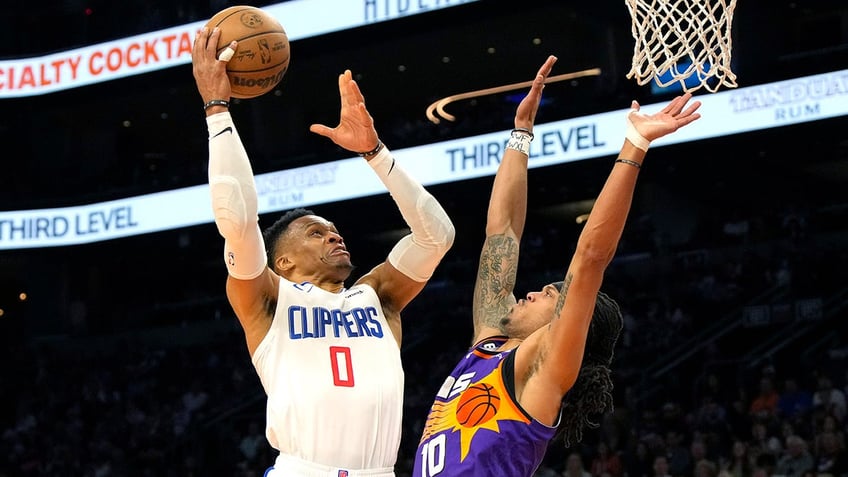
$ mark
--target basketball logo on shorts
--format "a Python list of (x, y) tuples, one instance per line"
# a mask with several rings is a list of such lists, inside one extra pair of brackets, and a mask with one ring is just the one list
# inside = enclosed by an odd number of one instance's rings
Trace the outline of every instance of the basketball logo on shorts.
[(498, 393), (492, 385), (484, 383), (477, 383), (467, 388), (460, 396), (456, 411), (457, 422), (464, 427), (472, 428), (476, 427), (488, 421), (494, 417), (499, 409), (500, 397)]

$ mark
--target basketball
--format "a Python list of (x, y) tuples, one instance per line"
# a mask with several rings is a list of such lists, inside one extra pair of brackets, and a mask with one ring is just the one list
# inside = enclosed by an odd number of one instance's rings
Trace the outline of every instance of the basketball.
[(288, 68), (290, 57), (290, 48), (287, 35), (281, 24), (272, 16), (261, 9), (249, 6), (233, 6), (216, 13), (205, 26), (211, 29), (218, 26), (221, 32), (217, 47), (217, 55), (224, 51), (234, 39), (238, 42), (237, 49), (227, 65), (227, 73), (231, 82), (232, 97), (245, 99), (257, 97), (273, 89), (282, 79)]
[(486, 422), (495, 416), (499, 407), (500, 398), (493, 386), (485, 383), (478, 383), (471, 386), (464, 391), (460, 397), (456, 412), (457, 421), (464, 427), (475, 427)]

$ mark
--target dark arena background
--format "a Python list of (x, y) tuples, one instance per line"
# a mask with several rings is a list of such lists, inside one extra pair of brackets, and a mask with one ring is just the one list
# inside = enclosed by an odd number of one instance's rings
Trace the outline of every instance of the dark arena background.
[[(265, 397), (250, 363), (241, 331), (225, 297), (221, 238), (211, 221), (99, 240), (96, 234), (140, 223), (137, 209), (148, 194), (206, 185), (207, 129), (188, 58), (167, 67), (35, 94), (16, 94), (14, 84), (27, 81), (9, 66), (18, 61), (109, 44), (205, 20), (232, 3), (219, 0), (56, 0), (19, 4), (3, 11), (0, 47), (0, 140), (6, 146), (0, 173), (0, 399), (0, 476), (260, 476), (275, 458), (264, 437)], [(733, 20), (733, 65), (739, 88), (695, 92), (706, 105), (686, 140), (650, 149), (619, 251), (605, 277), (604, 289), (620, 302), (627, 323), (614, 362), (615, 409), (574, 448), (555, 439), (537, 476), (559, 476), (574, 453), (593, 476), (652, 476), (654, 461), (666, 456), (672, 476), (845, 475), (848, 326), (848, 4), (845, 0), (739, 0)], [(494, 167), (474, 152), (475, 137), (505, 141), (524, 89), (455, 102), (446, 108), (457, 120), (432, 123), (424, 114), (429, 105), (444, 96), (530, 80), (549, 53), (559, 56), (552, 75), (599, 67), (601, 75), (547, 85), (536, 128), (584, 125), (587, 135), (606, 112), (622, 127), (609, 153), (562, 159), (530, 170), (528, 218), (515, 293), (522, 295), (563, 277), (584, 217), (611, 167), (631, 99), (651, 111), (680, 92), (627, 80), (633, 52), (630, 17), (624, 1), (337, 0), (357, 6), (347, 28), (294, 38), (300, 24), (319, 25), (323, 17), (278, 19), (291, 35), (291, 66), (276, 90), (255, 99), (233, 101), (231, 109), (257, 175), (350, 159), (352, 155), (307, 130), (311, 123), (337, 124), (337, 75), (349, 67), (359, 82), (382, 140), (394, 151), (452, 141), (468, 147), (453, 169), (484, 168), (484, 173), (427, 185), (457, 225), (457, 241), (424, 291), (405, 311), (403, 355), (406, 377), (403, 441), (395, 472), (408, 477), (424, 418), (440, 383), (470, 343), (472, 290)], [(358, 267), (351, 280), (381, 261), (406, 229), (388, 194), (357, 194), (358, 182), (341, 176), (334, 188), (352, 197), (308, 206), (337, 224)], [(259, 216), (262, 227), (307, 194), (297, 187), (277, 193), (277, 210)], [(147, 220), (166, 220), (197, 206), (176, 200), (159, 204)], [(81, 240), (60, 246), (48, 240), (62, 234), (55, 218), (66, 218)], [(66, 82), (42, 71), (37, 82)], [(27, 221), (52, 216), (41, 229)]]

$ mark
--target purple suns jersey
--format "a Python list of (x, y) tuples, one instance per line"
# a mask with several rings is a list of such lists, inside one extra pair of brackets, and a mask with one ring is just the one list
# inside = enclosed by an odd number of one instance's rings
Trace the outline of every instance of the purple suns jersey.
[(505, 342), (505, 338), (496, 338), (480, 343), (467, 353), (451, 373), (437, 394), (428, 416), (416, 455), (412, 477), (455, 477), (492, 476), (531, 477), (541, 462), (548, 444), (556, 432), (556, 428), (545, 425), (532, 418), (515, 402), (513, 384), (514, 350), (500, 352), (494, 351)]

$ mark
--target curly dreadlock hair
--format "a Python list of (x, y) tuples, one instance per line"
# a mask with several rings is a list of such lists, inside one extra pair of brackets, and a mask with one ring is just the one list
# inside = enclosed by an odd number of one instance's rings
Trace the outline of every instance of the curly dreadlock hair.
[[(596, 419), (605, 413), (613, 410), (613, 385), (610, 366), (613, 360), (615, 344), (623, 327), (623, 317), (617, 303), (603, 292), (598, 292), (595, 308), (588, 332), (585, 352), (579, 373), (574, 385), (563, 398), (561, 419), (558, 429), (558, 434), (562, 435), (566, 449), (582, 440), (584, 428), (598, 428), (599, 423)], [(561, 289), (562, 281), (553, 284)]]
[(305, 208), (296, 208), (285, 213), (270, 226), (263, 231), (263, 237), (265, 244), (268, 261), (268, 265), (272, 268), (276, 258), (277, 242), (281, 236), (285, 233), (288, 227), (294, 220), (307, 215), (315, 215), (313, 211)]

